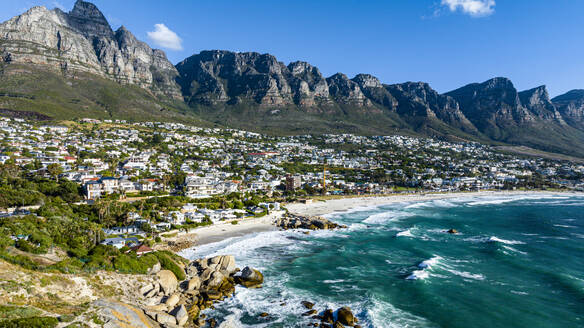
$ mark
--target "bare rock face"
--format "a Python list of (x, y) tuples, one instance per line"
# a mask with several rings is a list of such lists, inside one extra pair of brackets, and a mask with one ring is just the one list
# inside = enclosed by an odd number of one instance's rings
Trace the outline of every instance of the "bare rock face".
[(361, 89), (357, 83), (349, 79), (346, 75), (341, 73), (338, 73), (326, 79), (329, 86), (329, 92), (332, 98), (337, 102), (341, 104), (345, 104), (361, 106), (367, 107), (372, 105), (371, 101), (364, 95)]
[(534, 121), (534, 115), (522, 105), (517, 91), (509, 79), (498, 77), (482, 83), (474, 83), (445, 94), (457, 100), (462, 111), (469, 120), (474, 123), (477, 128), (482, 131), (490, 130), (495, 137), (498, 130), (516, 126)]
[(542, 120), (550, 120), (555, 121), (561, 124), (565, 124), (564, 120), (550, 99), (548, 92), (545, 86), (541, 86), (528, 90), (519, 93), (519, 97), (523, 106), (525, 106), (529, 110), (531, 114)]
[(176, 98), (181, 98), (180, 90), (175, 80), (178, 73), (162, 51), (152, 49), (144, 43), (137, 40), (124, 26), (114, 33), (103, 15), (95, 5), (79, 0), (70, 12), (66, 13), (58, 9), (49, 10), (44, 7), (35, 7), (23, 14), (0, 24), (0, 49), (4, 62), (37, 65), (63, 71), (63, 73), (73, 75), (77, 71), (87, 72), (125, 84), (133, 84), (149, 90), (158, 95), (164, 95)]
[(459, 104), (451, 97), (445, 95), (441, 95), (429, 86), (429, 84), (421, 82), (408, 82), (403, 84), (386, 85), (385, 89), (392, 95), (395, 100), (395, 111), (399, 114), (406, 117), (413, 117), (436, 118), (450, 125), (461, 129), (466, 132), (475, 133), (476, 129), (473, 124), (469, 121), (459, 108)]
[(351, 80), (358, 84), (365, 96), (372, 100), (372, 101), (385, 107), (391, 111), (395, 111), (396, 107), (398, 106), (398, 102), (395, 98), (381, 83), (378, 78), (368, 74), (359, 74)]
[[(105, 321), (107, 322), (107, 327), (116, 328), (157, 328), (161, 326), (149, 318), (139, 309), (131, 305), (115, 301), (101, 299), (94, 302), (94, 304), (98, 309), (97, 315)], [(171, 316), (172, 320), (175, 318)]]
[(287, 68), (272, 55), (251, 52), (247, 53), (237, 53), (226, 51), (204, 51), (199, 54), (188, 58), (176, 66), (180, 74), (179, 81), (187, 102), (209, 105), (225, 103), (235, 104), (246, 102), (269, 106), (282, 106), (292, 104), (292, 91), (284, 75), (287, 73)]
[(165, 295), (169, 295), (173, 293), (177, 288), (178, 284), (178, 281), (176, 277), (172, 271), (168, 270), (163, 270), (159, 272), (158, 271), (157, 275), (159, 279), (160, 286)]
[(326, 80), (317, 68), (305, 62), (298, 61), (288, 64), (290, 86), (293, 88), (294, 96), (294, 102), (298, 105), (304, 107), (311, 107), (320, 104), (330, 105), (331, 101), (329, 97), (329, 88)]
[(572, 90), (567, 93), (556, 97), (552, 99), (553, 104), (555, 105), (560, 113), (567, 123), (574, 127), (578, 129), (584, 130), (584, 90)]

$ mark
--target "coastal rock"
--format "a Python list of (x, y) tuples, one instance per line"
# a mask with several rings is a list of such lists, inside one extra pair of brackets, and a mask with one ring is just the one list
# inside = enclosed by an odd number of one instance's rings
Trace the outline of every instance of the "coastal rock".
[(194, 290), (199, 289), (201, 285), (201, 280), (198, 276), (194, 276), (196, 277), (191, 278), (188, 283), (187, 290), (191, 291)]
[(334, 321), (334, 313), (332, 309), (326, 309), (323, 313), (322, 318), (322, 322), (332, 324)]
[(263, 282), (263, 277), (262, 273), (248, 266), (246, 266), (242, 271), (240, 276), (236, 276), (237, 279), (236, 282), (248, 288), (255, 288), (260, 286)]
[(96, 314), (102, 321), (107, 322), (107, 327), (116, 328), (125, 328), (129, 327), (138, 328), (158, 328), (161, 326), (151, 320), (145, 315), (143, 311), (131, 305), (111, 300), (99, 299), (92, 304), (99, 309)]
[(189, 318), (188, 312), (183, 304), (173, 311), (173, 312), (178, 325), (181, 326), (185, 325), (187, 322)]
[(343, 228), (347, 226), (339, 225), (325, 218), (316, 216), (311, 217), (309, 216), (304, 216), (296, 215), (288, 213), (283, 217), (275, 221), (275, 225), (285, 230), (290, 229), (300, 229), (321, 230), (325, 230)]
[(225, 277), (221, 272), (217, 271), (216, 271), (211, 274), (211, 275), (209, 279), (205, 282), (206, 287), (209, 289), (218, 289), (221, 285), (223, 282)]
[(176, 325), (177, 323), (176, 318), (173, 316), (169, 314), (162, 312), (156, 314), (156, 321), (161, 324), (166, 325)]
[(313, 308), (315, 304), (311, 302), (307, 301), (302, 301), (301, 303), (304, 307), (308, 309), (312, 309)]
[(338, 320), (341, 324), (349, 326), (353, 326), (355, 323), (355, 318), (350, 308), (348, 307), (343, 307), (339, 309), (338, 308), (337, 314)]
[(172, 308), (176, 305), (177, 305), (180, 300), (180, 296), (177, 294), (173, 294), (166, 300), (165, 304), (168, 308)]
[(176, 277), (172, 271), (168, 270), (161, 270), (157, 275), (159, 278), (160, 287), (165, 295), (169, 295), (174, 292), (177, 288), (178, 284), (178, 281)]
[(302, 316), (309, 316), (313, 315), (317, 313), (317, 311), (313, 309), (312, 309), (308, 311), (307, 311), (302, 314)]

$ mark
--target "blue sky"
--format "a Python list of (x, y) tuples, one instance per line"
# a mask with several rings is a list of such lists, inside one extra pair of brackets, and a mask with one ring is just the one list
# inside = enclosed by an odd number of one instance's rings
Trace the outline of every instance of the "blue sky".
[[(425, 81), (440, 92), (446, 92), (472, 82), (481, 82), (496, 76), (509, 77), (520, 91), (545, 84), (552, 96), (577, 88), (584, 88), (583, 40), (584, 22), (581, 17), (584, 10), (584, 1), (574, 0), (301, 0), (290, 1), (268, 0), (243, 1), (239, 0), (93, 0), (95, 4), (103, 11), (114, 29), (123, 24), (140, 39), (157, 48), (163, 48), (173, 63), (206, 49), (269, 52), (285, 63), (297, 60), (306, 61), (318, 67), (326, 77), (340, 71), (351, 77), (359, 73), (371, 73), (385, 83), (396, 83), (408, 81)], [(43, 5), (49, 8), (57, 6), (70, 10), (76, 0), (0, 0), (0, 19), (4, 21), (34, 5)], [(173, 39), (173, 31), (180, 40)]]

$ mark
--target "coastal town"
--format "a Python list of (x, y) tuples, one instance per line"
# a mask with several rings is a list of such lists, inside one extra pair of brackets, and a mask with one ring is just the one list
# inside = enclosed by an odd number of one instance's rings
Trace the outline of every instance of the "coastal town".
[[(477, 143), (457, 143), (405, 136), (309, 135), (278, 137), (231, 129), (203, 128), (176, 123), (147, 122), (131, 123), (120, 121), (85, 119), (63, 125), (44, 125), (19, 119), (1, 118), (0, 131), (3, 135), (0, 151), (0, 165), (16, 167), (29, 176), (33, 175), (56, 180), (67, 180), (79, 185), (83, 203), (92, 204), (103, 198), (129, 201), (133, 198), (178, 195), (193, 199), (201, 199), (232, 194), (255, 195), (268, 199), (283, 201), (318, 195), (377, 195), (397, 193), (454, 192), (461, 191), (536, 189), (558, 189), (580, 191), (584, 190), (584, 165), (580, 163), (521, 157), (497, 152), (494, 148)], [(229, 210), (207, 209), (187, 204), (179, 211), (160, 212), (165, 223), (160, 226), (181, 225), (187, 220), (200, 222), (207, 217), (213, 221), (238, 218), (248, 213), (259, 214), (270, 208), (279, 209), (279, 202), (265, 202), (254, 206)], [(32, 200), (25, 204), (0, 204), (3, 217), (39, 205)]]
[[(189, 279), (199, 279), (220, 289), (219, 275), (229, 281), (227, 289), (217, 295), (203, 285), (200, 297), (192, 299), (193, 289), (176, 297), (158, 279), (127, 294), (143, 294), (137, 299), (131, 298), (125, 302), (140, 305), (150, 318), (165, 327), (192, 322), (197, 326), (213, 325), (213, 320), (198, 316), (220, 298), (232, 296), (234, 286), (242, 279), (232, 267), (226, 274), (210, 259), (208, 265), (220, 271), (207, 273), (205, 260), (190, 264), (174, 252), (194, 247), (207, 230), (207, 242), (224, 240), (228, 229), (258, 224), (264, 229), (303, 230), (307, 234), (312, 230), (346, 228), (321, 217), (296, 214), (299, 205), (327, 199), (348, 209), (355, 204), (347, 198), (375, 197), (379, 204), (415, 197), (455, 196), (465, 192), (502, 192), (559, 191), (575, 192), (584, 190), (584, 165), (578, 163), (506, 154), (491, 146), (473, 142), (460, 143), (398, 135), (390, 136), (325, 135), (273, 136), (233, 129), (198, 127), (177, 123), (84, 119), (48, 124), (13, 118), (0, 118), (0, 173), (0, 256), (5, 262), (31, 270), (77, 274), (101, 272), (150, 276), (162, 272), (191, 286)], [(108, 317), (102, 310), (123, 311), (113, 303), (102, 303), (98, 306), (101, 320)], [(318, 215), (331, 212), (316, 205), (311, 215)], [(185, 276), (191, 266), (197, 266), (199, 273)], [(256, 269), (246, 268), (249, 275), (260, 275)], [(177, 305), (176, 298), (187, 300)]]

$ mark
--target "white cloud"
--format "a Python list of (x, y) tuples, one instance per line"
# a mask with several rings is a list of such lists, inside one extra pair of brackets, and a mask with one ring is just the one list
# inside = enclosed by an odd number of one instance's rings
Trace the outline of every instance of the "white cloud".
[(458, 10), (462, 11), (464, 13), (474, 17), (479, 17), (488, 16), (494, 13), (495, 0), (442, 0), (441, 4), (448, 7), (450, 11), (454, 12)]
[(174, 50), (183, 50), (182, 43), (182, 39), (178, 35), (163, 24), (154, 24), (155, 30), (151, 32), (147, 32), (148, 37), (158, 46), (169, 49)]

